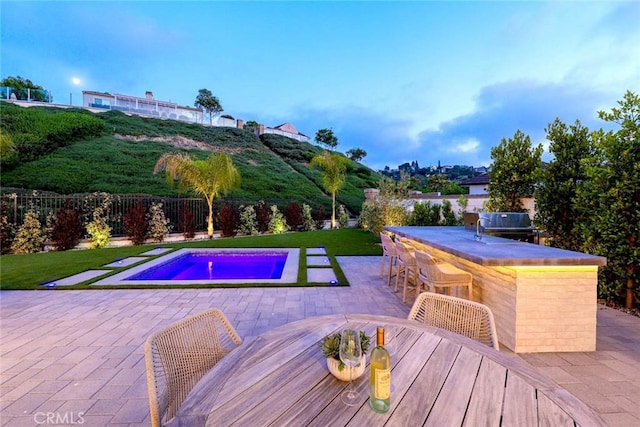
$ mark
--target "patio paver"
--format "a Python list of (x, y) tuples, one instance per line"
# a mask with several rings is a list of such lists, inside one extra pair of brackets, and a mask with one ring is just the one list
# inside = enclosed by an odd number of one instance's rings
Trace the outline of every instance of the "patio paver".
[[(83, 290), (0, 291), (0, 426), (33, 426), (42, 412), (54, 412), (69, 419), (82, 417), (86, 425), (145, 426), (150, 425), (142, 345), (150, 333), (178, 320), (211, 307), (222, 309), (243, 338), (247, 338), (292, 321), (325, 314), (366, 313), (406, 317), (411, 309), (379, 276), (380, 257), (336, 257), (352, 286), (345, 287), (206, 289)], [(550, 377), (600, 413), (610, 426), (640, 426), (640, 329), (640, 318), (599, 305), (597, 351), (580, 353), (515, 354)]]
[(62, 279), (56, 280), (49, 282), (54, 286), (72, 286), (77, 284), (112, 272), (112, 270), (88, 270)]
[(126, 267), (141, 261), (147, 259), (146, 257), (130, 257), (115, 261), (105, 265), (105, 267)]

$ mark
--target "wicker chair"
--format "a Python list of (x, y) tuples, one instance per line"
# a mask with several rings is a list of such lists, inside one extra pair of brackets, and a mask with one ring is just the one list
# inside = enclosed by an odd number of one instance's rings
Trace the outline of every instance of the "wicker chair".
[(384, 268), (388, 257), (389, 261), (389, 267), (387, 275), (387, 285), (390, 286), (391, 284), (391, 279), (395, 274), (393, 273), (394, 267), (396, 263), (397, 258), (397, 254), (396, 247), (393, 241), (389, 235), (381, 231), (380, 235), (383, 252), (381, 263), (381, 267), (380, 276), (382, 277), (384, 273)]
[(466, 287), (468, 300), (473, 300), (472, 282), (473, 278), (472, 274), (458, 268), (451, 264), (443, 262), (439, 262), (430, 255), (425, 252), (416, 250), (414, 253), (418, 269), (418, 274), (417, 279), (420, 285), (425, 285), (425, 289), (436, 292), (437, 288), (444, 288), (448, 295), (451, 287)]
[(417, 295), (420, 289), (420, 285), (417, 279), (417, 266), (415, 257), (412, 248), (399, 240), (396, 240), (395, 245), (397, 252), (397, 265), (396, 281), (394, 290), (397, 291), (401, 276), (403, 279), (403, 303), (406, 302), (407, 291), (410, 287), (414, 289)]
[(493, 315), (489, 307), (479, 303), (455, 297), (428, 292), (422, 292), (416, 299), (407, 319), (417, 321), (462, 335), (493, 347), (494, 349), (499, 350), (497, 334)]
[(144, 348), (145, 356), (148, 392), (152, 426), (157, 427), (173, 418), (180, 405), (193, 387), (199, 380), (206, 373), (230, 351), (241, 344), (242, 340), (224, 314), (219, 309), (210, 309), (194, 316), (186, 318), (148, 337)]

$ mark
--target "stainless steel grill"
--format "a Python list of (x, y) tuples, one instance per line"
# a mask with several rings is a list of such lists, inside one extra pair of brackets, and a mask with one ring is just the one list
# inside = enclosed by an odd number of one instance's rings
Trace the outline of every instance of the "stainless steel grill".
[(509, 212), (481, 212), (479, 213), (464, 213), (464, 221), (465, 229), (476, 232), (480, 236), (484, 234), (488, 235), (533, 243), (538, 240), (538, 229), (531, 224), (531, 219), (527, 213)]

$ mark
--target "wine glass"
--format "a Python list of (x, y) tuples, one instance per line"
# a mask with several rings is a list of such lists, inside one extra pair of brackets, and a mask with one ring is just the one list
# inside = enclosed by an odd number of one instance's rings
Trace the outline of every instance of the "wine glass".
[(390, 356), (393, 357), (396, 355), (396, 333), (395, 328), (391, 325), (385, 325), (385, 341), (384, 346), (388, 351)]
[(357, 366), (361, 361), (362, 351), (359, 332), (351, 329), (347, 329), (342, 332), (339, 351), (341, 361), (349, 368), (349, 385), (346, 390), (342, 393), (341, 398), (346, 405), (353, 406), (360, 403), (360, 395), (352, 386), (352, 380), (353, 368)]

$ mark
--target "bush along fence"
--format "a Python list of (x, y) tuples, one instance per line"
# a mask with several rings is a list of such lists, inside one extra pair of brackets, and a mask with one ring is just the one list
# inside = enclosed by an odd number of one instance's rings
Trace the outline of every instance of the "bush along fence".
[[(29, 253), (42, 251), (47, 241), (56, 250), (73, 249), (83, 237), (89, 239), (91, 247), (105, 247), (111, 237), (128, 236), (135, 245), (149, 240), (161, 242), (169, 232), (180, 233), (186, 238), (193, 238), (197, 232), (206, 231), (208, 208), (204, 198), (164, 197), (144, 195), (115, 195), (107, 193), (96, 193), (76, 195), (64, 195), (35, 192), (4, 192), (0, 197), (0, 247), (3, 253)], [(322, 228), (326, 217), (323, 205), (313, 209), (305, 203), (287, 202), (280, 200), (255, 201), (228, 199), (218, 199), (214, 204), (215, 226), (225, 238), (237, 234), (276, 233), (292, 230), (301, 231)], [(348, 213), (341, 207), (345, 215), (348, 220)]]

